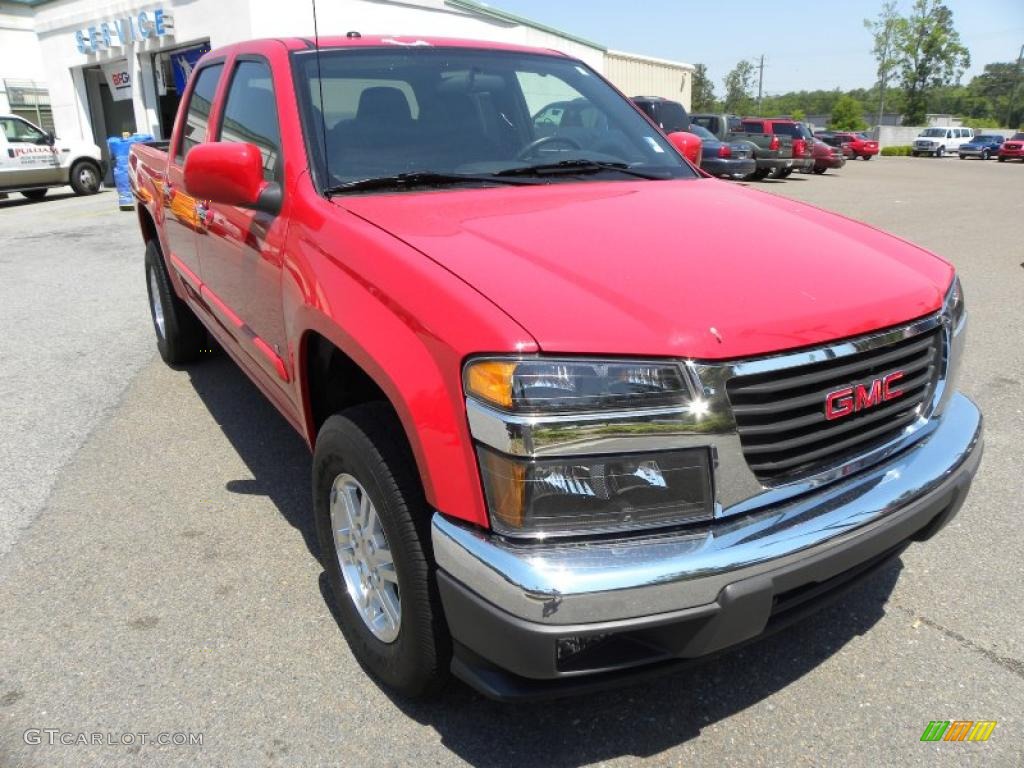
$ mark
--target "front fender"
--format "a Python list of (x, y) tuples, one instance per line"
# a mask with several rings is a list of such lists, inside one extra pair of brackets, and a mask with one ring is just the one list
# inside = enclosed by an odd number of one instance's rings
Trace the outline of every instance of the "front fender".
[(296, 204), (282, 280), (284, 317), (295, 371), (296, 397), (301, 401), (310, 445), (316, 440), (304, 357), (308, 335), (314, 331), (327, 339), (359, 365), (389, 398), (406, 430), (429, 503), (442, 512), (486, 527), (487, 520), (472, 441), (469, 434), (461, 381), (461, 365), (467, 356), (483, 352), (533, 352), (539, 347), (521, 327), (477, 291), (415, 249), (372, 224), (313, 193)]

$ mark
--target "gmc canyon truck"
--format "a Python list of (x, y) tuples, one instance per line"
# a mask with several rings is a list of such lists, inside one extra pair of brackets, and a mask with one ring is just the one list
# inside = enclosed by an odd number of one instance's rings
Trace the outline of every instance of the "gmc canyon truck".
[[(312, 448), (312, 511), (341, 629), (362, 666), (405, 696), (435, 691), (451, 673), (489, 696), (505, 699), (563, 695), (659, 674), (774, 631), (823, 604), (914, 542), (931, 538), (960, 508), (982, 456), (982, 415), (955, 387), (967, 326), (964, 299), (954, 267), (926, 250), (846, 218), (701, 175), (635, 106), (583, 62), (554, 52), (493, 43), (352, 35), (344, 38), (260, 40), (211, 51), (198, 63), (186, 90), (168, 148), (134, 145), (131, 164), (157, 348), (170, 365), (194, 360), (212, 335)], [(584, 126), (537, 134), (533, 116), (548, 103), (579, 99), (594, 107)]]

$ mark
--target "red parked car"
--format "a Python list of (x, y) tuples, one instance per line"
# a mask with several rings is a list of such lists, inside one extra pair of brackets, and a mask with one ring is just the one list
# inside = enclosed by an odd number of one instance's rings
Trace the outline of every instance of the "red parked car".
[[(667, 672), (794, 622), (914, 543), (934, 536), (959, 510), (982, 456), (982, 415), (955, 387), (968, 322), (960, 283), (951, 264), (915, 245), (821, 209), (705, 177), (691, 166), (659, 129), (586, 63), (557, 53), (494, 42), (351, 36), (262, 40), (217, 49), (200, 59), (188, 82), (168, 147), (134, 144), (130, 160), (156, 346), (170, 365), (193, 361), (213, 336), (313, 449), (311, 514), (341, 629), (359, 663), (386, 685), (410, 696), (432, 692), (452, 673), (489, 696), (510, 699), (586, 690)], [(588, 109), (539, 130), (533, 118), (556, 93), (586, 99)], [(246, 567), (260, 569), (256, 549)]]
[(1015, 134), (1001, 145), (998, 154), (998, 162), (1004, 162), (1008, 159), (1019, 159), (1024, 161), (1024, 132), (1020, 132)]
[(813, 172), (816, 174), (823, 174), (830, 169), (836, 169), (844, 167), (846, 162), (846, 157), (843, 151), (820, 140), (815, 139), (812, 148), (814, 163)]
[(842, 148), (848, 157), (852, 159), (862, 158), (867, 161), (879, 153), (879, 143), (862, 133), (848, 132), (834, 132), (822, 131), (815, 132), (814, 136), (832, 146)]

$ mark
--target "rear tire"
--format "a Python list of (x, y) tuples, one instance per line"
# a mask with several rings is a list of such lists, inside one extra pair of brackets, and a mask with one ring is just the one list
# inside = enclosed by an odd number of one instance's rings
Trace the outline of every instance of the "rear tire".
[(77, 195), (90, 195), (98, 192), (102, 181), (99, 167), (93, 160), (79, 160), (72, 165), (69, 176), (69, 184)]
[(990, 154), (988, 150), (986, 149), (987, 150), (983, 150), (981, 157), (982, 160), (986, 161), (990, 159)]
[(871, 155), (863, 155), (862, 158), (865, 161), (869, 161), (871, 160), (873, 156)]
[(999, 163), (1005, 162), (1006, 158), (1001, 156), (997, 158)]
[[(340, 628), (358, 662), (385, 685), (411, 698), (440, 691), (447, 679), (452, 646), (438, 592), (430, 543), (430, 510), (399, 421), (386, 403), (374, 402), (349, 408), (328, 418), (317, 436), (313, 461), (314, 517), (324, 566), (338, 612)], [(345, 523), (350, 519), (336, 510), (345, 488), (354, 489), (357, 502), (367, 498), (374, 511), (365, 511), (362, 524), (338, 529), (339, 519)], [(389, 610), (397, 609), (398, 621), (373, 623), (386, 612), (382, 592), (391, 588)], [(363, 589), (371, 596), (357, 605), (358, 596)], [(378, 559), (381, 551), (389, 551), (390, 558)], [(336, 507), (332, 524), (332, 502)], [(366, 574), (366, 586), (359, 580)], [(373, 516), (374, 524), (365, 523)]]
[(162, 256), (156, 243), (152, 240), (147, 243), (145, 258), (145, 271), (150, 307), (158, 349), (163, 360), (170, 365), (179, 365), (195, 360), (207, 346), (207, 331), (192, 311), (174, 292)]
[(824, 167), (820, 167), (822, 168), (814, 168), (812, 173), (820, 175), (825, 173), (827, 169)]
[(44, 188), (40, 189), (26, 190), (21, 192), (21, 195), (26, 198), (33, 201), (40, 201), (46, 196), (48, 189)]
[(916, 151), (912, 151), (911, 153), (912, 157), (918, 157), (919, 155), (920, 154)]

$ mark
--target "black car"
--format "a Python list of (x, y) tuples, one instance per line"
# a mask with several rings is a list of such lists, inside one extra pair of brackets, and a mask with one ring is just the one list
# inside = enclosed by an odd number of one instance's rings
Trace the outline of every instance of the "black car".
[(750, 143), (740, 141), (728, 143), (720, 140), (708, 130), (696, 124), (691, 124), (688, 130), (702, 139), (703, 152), (700, 166), (702, 170), (714, 176), (737, 177), (745, 178), (752, 175), (756, 171), (757, 165), (754, 155), (754, 150)]
[(691, 123), (689, 116), (685, 108), (681, 103), (660, 97), (638, 96), (630, 99), (646, 114), (667, 134), (682, 131), (689, 131)]

